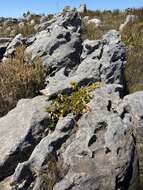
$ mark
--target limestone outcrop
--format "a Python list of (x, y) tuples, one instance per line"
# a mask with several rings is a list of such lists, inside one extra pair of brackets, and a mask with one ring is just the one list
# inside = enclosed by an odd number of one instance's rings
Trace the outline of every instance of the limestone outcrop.
[[(39, 55), (42, 59), (44, 64), (49, 70), (46, 80), (46, 88), (41, 91), (44, 94), (31, 99), (24, 99), (19, 101), (16, 107), (6, 115), (0, 119), (0, 181), (4, 180), (0, 185), (6, 188), (8, 182), (10, 190), (109, 190), (127, 190), (138, 189), (139, 183), (139, 174), (142, 161), (138, 150), (139, 144), (136, 139), (142, 138), (143, 130), (143, 92), (134, 93), (130, 95), (124, 96), (124, 86), (125, 82), (124, 75), (124, 71), (126, 63), (126, 55), (125, 46), (121, 39), (119, 32), (114, 30), (110, 30), (99, 40), (81, 40), (81, 17), (78, 10), (69, 8), (62, 13), (53, 17), (51, 21), (43, 19), (40, 24), (36, 34), (24, 39), (21, 35), (16, 36), (8, 46), (5, 55), (7, 57), (14, 52), (17, 45), (22, 43), (26, 44), (26, 51), (32, 53), (32, 59)], [(62, 117), (59, 117), (53, 129), (50, 114), (47, 110), (61, 93), (70, 97), (74, 90), (73, 84), (77, 85), (79, 89), (86, 87), (97, 82), (102, 83), (101, 87), (97, 89), (92, 89), (89, 94), (90, 99), (86, 105), (88, 109), (81, 113), (77, 114), (71, 112)]]

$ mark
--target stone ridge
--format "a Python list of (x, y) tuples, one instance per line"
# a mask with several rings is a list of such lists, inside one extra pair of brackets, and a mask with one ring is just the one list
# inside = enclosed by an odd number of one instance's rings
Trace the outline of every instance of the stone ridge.
[[(27, 48), (26, 51), (32, 53), (32, 57), (40, 56), (43, 60), (44, 65), (49, 69), (49, 74), (46, 78), (46, 88), (41, 91), (44, 94), (31, 99), (20, 100), (15, 108), (6, 115), (0, 119), (0, 180), (7, 183), (7, 177), (11, 176), (11, 181), (8, 186), (10, 190), (96, 190), (125, 190), (138, 189), (139, 183), (139, 165), (140, 155), (138, 151), (139, 144), (136, 139), (142, 138), (142, 132), (143, 122), (142, 118), (143, 112), (143, 92), (138, 92), (124, 97), (124, 72), (126, 61), (125, 48), (118, 31), (111, 30), (99, 40), (91, 41), (87, 39), (84, 41), (81, 40), (81, 17), (78, 11), (68, 7), (63, 13), (56, 15), (49, 21), (43, 20), (38, 26), (38, 32), (34, 35), (28, 38), (24, 38), (20, 35), (16, 36), (13, 40), (7, 38), (4, 42), (9, 44), (3, 57), (6, 59), (14, 52), (18, 44), (26, 44)], [(55, 130), (50, 130), (51, 124), (50, 116), (46, 110), (58, 94), (64, 93), (68, 96), (73, 92), (72, 84), (76, 83), (80, 88), (96, 82), (102, 82), (102, 87), (91, 92), (91, 99), (87, 106), (89, 110), (79, 116), (70, 113), (66, 117), (60, 118), (56, 125)], [(7, 188), (2, 190), (8, 190)]]

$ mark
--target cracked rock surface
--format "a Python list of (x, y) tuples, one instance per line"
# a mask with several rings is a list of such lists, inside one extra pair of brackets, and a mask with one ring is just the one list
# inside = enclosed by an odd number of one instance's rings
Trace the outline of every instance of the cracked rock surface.
[[(27, 45), (27, 51), (32, 53), (32, 57), (39, 56), (43, 59), (44, 65), (49, 68), (49, 73), (46, 78), (46, 88), (42, 90), (43, 95), (30, 99), (20, 100), (15, 108), (6, 115), (0, 119), (0, 182), (0, 188), (3, 187), (3, 190), (101, 190), (133, 190), (138, 189), (139, 181), (139, 176), (142, 160), (141, 155), (138, 150), (138, 139), (142, 139), (143, 135), (143, 92), (138, 92), (130, 95), (124, 96), (124, 72), (126, 61), (125, 50), (125, 46), (122, 42), (118, 31), (111, 30), (99, 40), (81, 40), (81, 16), (77, 10), (69, 8), (62, 13), (53, 17), (51, 21), (41, 21), (38, 31), (34, 36), (24, 39), (20, 35), (10, 43), (6, 53), (15, 50), (16, 43), (20, 43), (24, 41)], [(54, 130), (50, 130), (50, 117), (46, 109), (50, 106), (56, 95), (63, 92), (69, 95), (72, 91), (72, 83), (77, 83), (80, 88), (99, 81), (103, 84), (101, 88), (91, 91), (91, 98), (87, 106), (91, 108), (79, 116), (71, 113), (64, 117), (59, 119)], [(13, 43), (17, 38), (18, 42)]]

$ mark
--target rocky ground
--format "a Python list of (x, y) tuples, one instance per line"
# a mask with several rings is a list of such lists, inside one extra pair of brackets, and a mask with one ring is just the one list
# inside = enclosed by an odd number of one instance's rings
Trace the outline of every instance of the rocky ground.
[[(143, 127), (143, 91), (138, 92), (125, 96), (125, 81), (124, 72), (126, 64), (126, 49), (119, 32), (115, 30), (109, 30), (100, 40), (82, 40), (81, 35), (82, 20), (80, 13), (86, 10), (84, 6), (78, 10), (67, 7), (61, 14), (56, 15), (49, 20), (44, 19), (37, 26), (37, 32), (29, 37), (23, 37), (20, 33), (13, 38), (4, 38), (0, 39), (0, 57), (2, 62), (7, 59), (15, 52), (15, 48), (21, 44), (26, 45), (26, 52), (31, 52), (33, 60), (37, 56), (41, 57), (45, 66), (49, 69), (49, 73), (46, 78), (46, 88), (41, 91), (42, 95), (31, 99), (23, 99), (18, 102), (17, 106), (6, 115), (0, 119), (0, 190), (104, 190), (138, 190), (141, 179), (142, 167), (142, 149)], [(79, 114), (73, 112), (69, 112), (65, 115), (56, 121), (54, 129), (50, 127), (51, 125), (51, 118), (50, 113), (45, 110), (50, 108), (57, 96), (63, 93), (68, 97), (74, 92), (73, 83), (77, 85), (80, 90), (92, 84), (97, 84), (98, 81), (101, 85), (97, 89), (93, 89), (89, 92), (90, 98), (86, 106), (86, 110)]]

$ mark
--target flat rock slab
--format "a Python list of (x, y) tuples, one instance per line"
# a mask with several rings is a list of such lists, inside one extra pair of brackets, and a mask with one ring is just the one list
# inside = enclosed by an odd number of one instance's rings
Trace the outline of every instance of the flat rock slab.
[(0, 179), (8, 176), (12, 173), (19, 162), (23, 161), (29, 157), (32, 151), (36, 145), (43, 137), (47, 135), (48, 131), (47, 132), (48, 124), (48, 114), (46, 111), (46, 107), (48, 107), (50, 103), (45, 100), (48, 98), (41, 96), (31, 99), (26, 99), (20, 100), (16, 108), (11, 111), (5, 116), (1, 118), (0, 119), (0, 174)]

